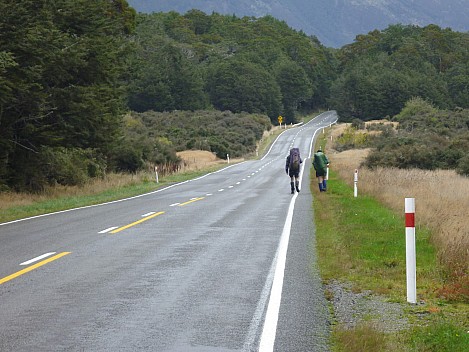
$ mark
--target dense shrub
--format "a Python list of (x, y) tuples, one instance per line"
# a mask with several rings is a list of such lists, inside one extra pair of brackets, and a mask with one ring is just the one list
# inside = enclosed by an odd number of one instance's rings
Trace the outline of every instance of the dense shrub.
[(120, 171), (136, 172), (137, 170), (142, 169), (144, 165), (144, 161), (142, 157), (142, 151), (131, 145), (123, 144), (118, 147), (115, 151), (115, 155), (113, 159), (113, 165), (115, 170)]
[(459, 159), (456, 169), (457, 172), (462, 175), (469, 176), (469, 155), (465, 155)]
[(349, 149), (363, 148), (369, 146), (367, 145), (368, 139), (368, 135), (364, 132), (357, 130), (353, 125), (347, 128), (346, 128), (344, 132), (340, 135), (336, 141), (335, 149), (339, 151), (343, 151)]
[[(75, 185), (82, 186), (92, 177), (103, 177), (106, 169), (106, 163), (95, 150), (89, 149), (54, 147), (49, 147), (43, 146), (39, 152), (33, 156), (37, 159), (29, 165), (31, 167), (26, 167), (21, 170), (14, 173), (15, 189), (20, 191), (25, 190), (39, 191), (43, 189), (47, 186), (58, 184), (63, 185)], [(33, 166), (38, 164), (41, 165), (39, 169)]]
[(467, 153), (469, 149), (469, 109), (439, 110), (423, 99), (417, 97), (409, 100), (399, 114), (392, 119), (399, 123), (397, 131), (389, 125), (374, 124), (366, 129), (370, 131), (381, 131), (381, 133), (365, 135), (354, 127), (360, 126), (360, 120), (354, 120), (351, 127), (347, 128), (341, 136), (337, 138), (335, 148), (340, 151), (353, 148), (368, 147), (374, 148), (367, 158), (365, 165), (371, 168), (378, 167), (416, 168), (432, 170), (437, 169), (455, 169), (460, 175), (469, 175), (469, 169)]
[(259, 114), (238, 113), (200, 110), (192, 112), (188, 111), (159, 112), (149, 111), (142, 113), (133, 113), (125, 117), (125, 136), (114, 158), (115, 166), (121, 170), (135, 171), (148, 163), (156, 165), (171, 164), (177, 164), (180, 160), (176, 155), (177, 151), (193, 149), (206, 150), (215, 153), (219, 158), (234, 157), (239, 157), (255, 151), (257, 143), (262, 137), (265, 130), (269, 130), (272, 126), (268, 116)]

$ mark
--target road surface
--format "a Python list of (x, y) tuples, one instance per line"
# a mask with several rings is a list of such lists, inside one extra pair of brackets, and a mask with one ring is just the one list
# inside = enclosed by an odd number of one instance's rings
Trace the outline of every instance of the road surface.
[[(0, 351), (303, 351), (327, 351), (330, 317), (315, 262), (314, 228), (309, 178), (313, 140), (326, 127), (338, 120), (335, 112), (326, 112), (306, 124), (283, 132), (262, 159), (243, 162), (193, 180), (172, 185), (148, 194), (124, 200), (0, 224)], [(286, 154), (292, 146), (298, 147), (304, 160), (301, 175), (301, 193), (290, 195), (290, 181), (284, 170)]]

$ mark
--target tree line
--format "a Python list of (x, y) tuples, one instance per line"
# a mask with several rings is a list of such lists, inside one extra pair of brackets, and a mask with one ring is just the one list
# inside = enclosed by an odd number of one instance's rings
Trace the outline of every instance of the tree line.
[(0, 152), (0, 190), (39, 190), (50, 184), (81, 184), (91, 177), (100, 177), (111, 171), (134, 171), (149, 164), (178, 161), (175, 152), (187, 148), (207, 149), (219, 155), (252, 152), (260, 136), (259, 129), (269, 129), (281, 114), (287, 123), (297, 122), (300, 113), (323, 108), (337, 109), (342, 120), (378, 118), (397, 115), (412, 97), (419, 96), (441, 109), (467, 108), (469, 104), (469, 72), (468, 35), (435, 26), (420, 27), (396, 25), (358, 37), (355, 42), (338, 50), (324, 47), (316, 38), (290, 28), (286, 23), (269, 16), (258, 18), (223, 15), (192, 10), (185, 14), (169, 13), (138, 14), (123, 0), (3, 0), (0, 4)]
[(235, 113), (243, 112), (267, 114), (274, 123), (281, 114), (288, 123), (295, 122), (295, 114), (300, 108), (311, 109), (324, 103), (327, 97), (326, 82), (334, 77), (331, 53), (314, 38), (291, 29), (285, 23), (268, 16), (259, 19), (248, 17), (240, 18), (213, 13), (209, 15), (197, 10), (192, 10), (183, 15), (174, 12), (166, 13), (138, 14), (136, 32), (133, 38), (134, 56), (129, 74), (128, 101), (130, 109), (139, 112), (149, 111), (193, 110), (213, 108), (221, 111), (229, 110)]
[(370, 120), (398, 114), (408, 101), (414, 97), (420, 97), (430, 102), (440, 109), (469, 108), (469, 33), (455, 32), (448, 28), (443, 29), (435, 25), (420, 27), (409, 25), (393, 25), (382, 31), (375, 30), (365, 35), (358, 35), (354, 43), (345, 46), (338, 51), (337, 56), (339, 63), (339, 76), (331, 85), (330, 105), (336, 109), (344, 120), (358, 118), (362, 120)]

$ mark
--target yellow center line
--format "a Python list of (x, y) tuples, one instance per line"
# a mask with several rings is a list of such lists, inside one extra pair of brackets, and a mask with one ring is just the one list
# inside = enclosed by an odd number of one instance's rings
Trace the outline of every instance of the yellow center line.
[(0, 285), (4, 283), (20, 276), (40, 267), (46, 264), (56, 260), (62, 257), (71, 253), (72, 252), (63, 252), (44, 260), (26, 268), (8, 276), (4, 278), (0, 279)]
[(201, 197), (192, 199), (191, 200), (184, 203), (179, 204), (178, 206), (182, 206), (198, 201), (203, 199), (206, 197)]
[(156, 213), (141, 219), (137, 221), (132, 223), (116, 229), (110, 232), (112, 234), (114, 234), (124, 230), (141, 223), (157, 216), (158, 216), (165, 213), (163, 212), (160, 212)]

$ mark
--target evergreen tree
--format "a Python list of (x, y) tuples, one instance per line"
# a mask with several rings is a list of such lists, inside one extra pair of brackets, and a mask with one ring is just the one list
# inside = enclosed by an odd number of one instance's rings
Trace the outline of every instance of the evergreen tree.
[(126, 47), (125, 37), (133, 27), (134, 12), (123, 0), (33, 0), (5, 0), (0, 3), (0, 50), (4, 64), (0, 76), (9, 94), (0, 101), (0, 120), (2, 125), (0, 139), (2, 145), (0, 171), (1, 183), (19, 188), (41, 188), (45, 182), (54, 181), (40, 165), (46, 163), (51, 150), (64, 148), (93, 148), (105, 155), (110, 149), (119, 129), (120, 114), (123, 107), (122, 92), (119, 87)]
[(207, 81), (207, 89), (209, 93), (211, 102), (216, 109), (223, 110), (228, 110), (235, 112), (266, 113), (272, 120), (278, 117), (280, 111), (281, 101), (281, 95), (279, 87), (277, 83), (271, 75), (264, 69), (258, 65), (243, 61), (233, 60), (226, 60), (210, 68)]

